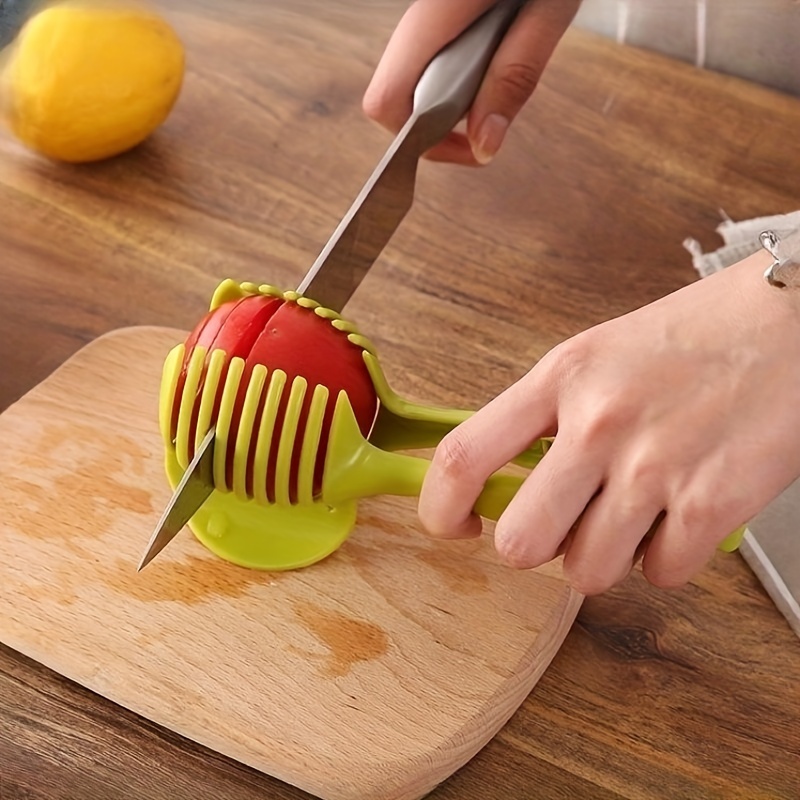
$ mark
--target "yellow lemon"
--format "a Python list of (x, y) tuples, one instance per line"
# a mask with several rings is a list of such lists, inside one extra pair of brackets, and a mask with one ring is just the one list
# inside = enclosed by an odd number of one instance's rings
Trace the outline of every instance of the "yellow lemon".
[(170, 25), (153, 11), (134, 3), (69, 0), (45, 8), (28, 21), (9, 52), (3, 74), (4, 114), (13, 134), (27, 146), (51, 158), (71, 162), (94, 161), (114, 156), (141, 143), (167, 118), (181, 90), (185, 66), (185, 55), (182, 43)]

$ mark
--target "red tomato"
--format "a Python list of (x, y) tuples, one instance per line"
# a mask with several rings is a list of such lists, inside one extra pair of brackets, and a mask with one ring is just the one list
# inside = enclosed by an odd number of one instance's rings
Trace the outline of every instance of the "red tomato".
[(213, 421), (217, 418), (224, 384), (230, 360), (236, 357), (246, 359), (254, 342), (272, 315), (283, 302), (280, 298), (254, 295), (225, 303), (209, 313), (186, 339), (184, 356), (173, 413), (173, 431), (177, 430), (177, 420), (180, 398), (184, 388), (186, 371), (195, 347), (202, 346), (207, 348), (206, 358), (195, 400), (189, 433), (189, 457), (193, 457), (195, 436), (199, 412), (200, 399), (211, 354), (217, 350), (223, 350), (228, 356), (223, 366), (212, 415)]
[(172, 414), (171, 435), (173, 441), (176, 435), (179, 409), (185, 383), (186, 375), (190, 359), (196, 346), (210, 348), (223, 324), (239, 300), (234, 300), (223, 304), (206, 314), (185, 340), (184, 347), (184, 356), (176, 388)]
[(281, 298), (259, 295), (251, 295), (237, 301), (235, 306), (224, 321), (213, 343), (211, 350), (224, 350), (231, 359), (238, 357), (246, 360), (255, 343), (271, 318), (285, 302)]
[[(314, 492), (320, 492), (328, 437), (336, 398), (341, 390), (346, 391), (363, 435), (368, 435), (376, 413), (378, 402), (372, 381), (362, 357), (362, 349), (348, 341), (347, 334), (333, 327), (330, 321), (293, 302), (287, 302), (277, 311), (255, 343), (246, 362), (242, 385), (245, 390), (254, 365), (263, 363), (271, 372), (279, 369), (287, 373), (287, 388), (295, 377), (302, 376), (309, 382), (299, 422), (292, 460), (290, 498), (296, 502), (297, 478), (301, 445), (313, 389), (320, 384), (329, 388), (329, 400), (322, 428), (317, 461), (315, 467)], [(274, 501), (274, 482), (277, 451), (288, 394), (288, 387), (279, 406), (267, 470), (267, 497)], [(252, 478), (255, 442), (252, 442), (248, 460), (248, 493), (252, 493)]]
[[(296, 502), (299, 457), (311, 396), (316, 385), (323, 384), (329, 389), (330, 397), (323, 424), (314, 480), (315, 494), (321, 490), (325, 454), (335, 400), (341, 390), (346, 391), (363, 435), (368, 435), (377, 410), (378, 401), (371, 379), (362, 358), (362, 349), (348, 341), (347, 335), (311, 310), (280, 298), (254, 295), (225, 303), (205, 316), (188, 337), (173, 410), (173, 439), (176, 431), (180, 399), (185, 383), (186, 370), (194, 348), (201, 345), (208, 348), (206, 363), (214, 351), (222, 350), (228, 355), (220, 379), (220, 388), (224, 385), (230, 359), (237, 357), (245, 359), (245, 369), (234, 406), (226, 463), (226, 481), (231, 487), (233, 456), (239, 420), (253, 368), (258, 364), (266, 366), (270, 373), (279, 369), (287, 373), (287, 387), (295, 377), (303, 376), (309, 384), (300, 419), (292, 460), (290, 498)], [(274, 482), (277, 453), (288, 394), (288, 387), (278, 410), (267, 469), (267, 496), (274, 502)], [(190, 458), (193, 453), (193, 446), (205, 373), (204, 369), (197, 395), (190, 428)], [(253, 494), (253, 465), (256, 441), (253, 436), (247, 464), (247, 492)], [(216, 421), (222, 392), (217, 394), (211, 420)], [(265, 400), (263, 396), (257, 419), (261, 416)]]

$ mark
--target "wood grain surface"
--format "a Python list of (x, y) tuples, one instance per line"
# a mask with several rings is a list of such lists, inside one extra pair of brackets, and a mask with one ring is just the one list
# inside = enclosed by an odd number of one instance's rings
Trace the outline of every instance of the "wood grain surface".
[[(0, 464), (0, 531), (5, 557), (0, 564), (0, 642), (151, 721), (327, 800), (418, 800), (470, 759), (514, 713), (546, 669), (570, 629), (583, 598), (565, 582), (558, 561), (534, 571), (510, 571), (498, 560), (489, 535), (467, 542), (435, 542), (421, 534), (409, 499), (382, 497), (360, 503), (358, 524), (340, 550), (309, 569), (269, 573), (239, 568), (212, 555), (188, 532), (143, 573), (135, 571), (141, 551), (171, 493), (164, 474), (163, 449), (155, 411), (165, 354), (186, 335), (173, 329), (137, 326), (112, 332), (89, 344), (0, 417), (6, 460)], [(260, 535), (271, 534), (269, 519)]]
[[(415, 208), (349, 307), (349, 314), (378, 345), (391, 383), (415, 399), (475, 407), (493, 396), (557, 342), (591, 325), (640, 306), (696, 278), (681, 241), (690, 235), (713, 247), (720, 208), (736, 219), (800, 208), (797, 100), (575, 32), (568, 35), (496, 163), (480, 172), (424, 163)], [(189, 50), (189, 71), (183, 95), (168, 123), (144, 147), (111, 162), (82, 168), (60, 167), (30, 156), (8, 138), (0, 141), (0, 408), (20, 397), (84, 344), (108, 330), (136, 323), (189, 328), (201, 314), (216, 283), (225, 276), (292, 286), (299, 280), (382, 153), (389, 137), (360, 114), (360, 99), (391, 29), (406, 5), (400, 0), (272, 0), (176, 0), (167, 7)], [(586, 600), (573, 630), (534, 693), (493, 741), (431, 796), (442, 798), (797, 798), (800, 745), (800, 644), (739, 556), (721, 556), (680, 593), (654, 590), (637, 574), (608, 595)], [(220, 797), (298, 800), (304, 794), (179, 738), (99, 698), (7, 648), (0, 648), (0, 798), (57, 800)]]

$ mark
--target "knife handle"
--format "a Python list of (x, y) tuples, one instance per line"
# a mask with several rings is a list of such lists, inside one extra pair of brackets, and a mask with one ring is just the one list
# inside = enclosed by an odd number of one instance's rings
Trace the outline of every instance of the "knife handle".
[(456, 38), (443, 48), (431, 61), (419, 80), (415, 90), (412, 116), (422, 152), (440, 142), (467, 113), (475, 98), (494, 54), (526, 0), (500, 0)]

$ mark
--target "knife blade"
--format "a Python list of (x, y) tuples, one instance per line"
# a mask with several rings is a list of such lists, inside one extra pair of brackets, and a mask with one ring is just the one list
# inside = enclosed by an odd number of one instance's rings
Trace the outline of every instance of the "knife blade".
[(185, 526), (213, 492), (213, 470), (215, 429), (213, 426), (205, 436), (183, 475), (155, 528), (137, 568), (138, 573), (159, 554)]
[[(500, 0), (436, 55), (425, 69), (415, 89), (412, 113), (387, 150), (351, 206), (298, 286), (297, 292), (334, 311), (341, 312), (394, 234), (413, 203), (418, 162), (424, 153), (444, 138), (466, 114), (473, 102), (494, 53), (526, 0)], [(214, 428), (206, 436), (184, 474), (152, 535), (137, 571), (141, 571), (184, 527), (213, 492), (213, 454)]]
[(452, 131), (472, 105), (492, 57), (525, 0), (501, 0), (436, 55), (426, 68), (416, 86), (411, 114), (296, 290), (327, 308), (340, 312), (366, 276), (412, 206), (415, 191), (417, 167), (420, 157)]

